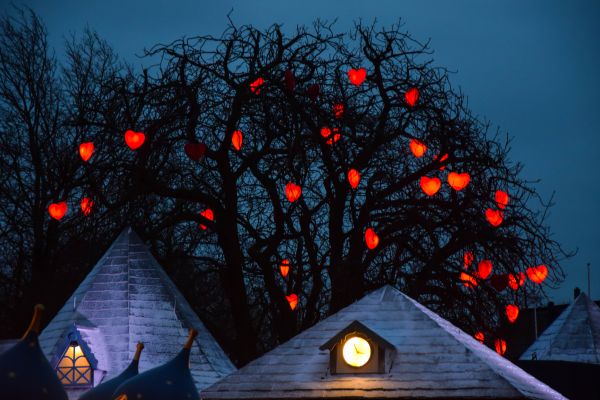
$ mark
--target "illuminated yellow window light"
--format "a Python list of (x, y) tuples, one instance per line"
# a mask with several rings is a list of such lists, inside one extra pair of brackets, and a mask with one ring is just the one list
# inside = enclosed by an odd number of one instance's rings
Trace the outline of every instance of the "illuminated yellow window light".
[(353, 336), (346, 341), (343, 346), (343, 358), (345, 362), (349, 365), (353, 367), (362, 367), (370, 360), (371, 356), (371, 347), (368, 341), (361, 337), (357, 336)]
[(91, 386), (93, 373), (89, 360), (86, 357), (77, 342), (72, 342), (66, 350), (56, 368), (58, 377), (62, 384), (66, 386)]

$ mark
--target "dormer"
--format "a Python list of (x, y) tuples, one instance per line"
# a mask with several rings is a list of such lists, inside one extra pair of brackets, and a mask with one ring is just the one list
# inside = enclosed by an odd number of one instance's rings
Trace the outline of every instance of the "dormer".
[(358, 321), (354, 321), (321, 346), (320, 350), (329, 350), (330, 354), (329, 369), (331, 374), (380, 374), (384, 373), (390, 369), (392, 360), (395, 353), (395, 347), (376, 333)]

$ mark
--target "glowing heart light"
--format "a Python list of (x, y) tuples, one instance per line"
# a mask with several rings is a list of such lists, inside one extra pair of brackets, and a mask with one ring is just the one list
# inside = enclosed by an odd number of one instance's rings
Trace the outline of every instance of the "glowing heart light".
[(471, 289), (477, 286), (478, 284), (476, 278), (471, 275), (470, 274), (465, 272), (461, 272), (459, 278), (459, 279), (463, 284), (466, 287)]
[(509, 322), (513, 323), (517, 320), (519, 313), (519, 307), (513, 304), (510, 304), (505, 307), (505, 313)]
[(336, 142), (341, 138), (341, 134), (339, 132), (339, 128), (335, 127), (333, 129), (333, 134), (331, 129), (327, 127), (323, 127), (322, 129), (321, 127), (321, 136), (327, 139), (326, 143), (330, 145), (331, 145), (335, 142)]
[(436, 194), (439, 190), (441, 186), (441, 181), (440, 179), (436, 177), (430, 178), (426, 176), (424, 176), (420, 178), (420, 185), (423, 192), (429, 196), (432, 196)]
[(508, 278), (508, 285), (511, 289), (516, 291), (517, 290), (525, 283), (525, 275), (522, 271), (518, 273), (514, 274), (509, 274), (507, 280)]
[(360, 173), (355, 169), (350, 169), (347, 174), (347, 178), (350, 185), (353, 189), (357, 188), (360, 182), (360, 177), (361, 179)]
[(449, 184), (454, 190), (459, 191), (465, 188), (469, 184), (470, 180), (470, 175), (467, 173), (463, 173), (449, 172), (447, 179)]
[[(208, 208), (206, 209), (199, 214), (207, 220), (214, 221), (214, 213), (212, 209)], [(206, 230), (207, 228), (205, 225), (201, 224), (200, 225), (200, 226), (202, 230)]]
[(546, 278), (548, 274), (548, 268), (544, 265), (539, 265), (535, 267), (529, 267), (526, 272), (527, 272), (527, 275), (531, 281), (537, 284), (541, 284)]
[(264, 80), (261, 76), (251, 83), (250, 84), (250, 88), (251, 92), (255, 94), (255, 95), (259, 95), (261, 91), (262, 85), (264, 84)]
[(294, 202), (299, 199), (302, 193), (302, 190), (300, 186), (295, 184), (289, 181), (286, 185), (285, 190), (286, 196), (289, 201), (293, 203)]
[(290, 267), (290, 263), (288, 259), (283, 259), (281, 262), (279, 267), (280, 271), (281, 274), (283, 278), (287, 277)]
[(378, 235), (376, 233), (373, 228), (367, 228), (365, 232), (365, 240), (367, 247), (371, 250), (375, 249), (378, 245), (380, 240)]
[(296, 84), (295, 76), (294, 75), (293, 70), (289, 69), (287, 71), (286, 69), (284, 76), (284, 80), (286, 88), (289, 92), (293, 92), (295, 90)]
[(367, 72), (365, 68), (355, 69), (351, 68), (348, 72), (348, 77), (350, 81), (353, 85), (358, 86), (362, 84), (366, 78), (366, 76)]
[(507, 347), (506, 341), (502, 339), (498, 338), (500, 339), (496, 339), (495, 344), (495, 349), (498, 354), (502, 356), (506, 353)]
[(486, 259), (479, 262), (477, 272), (477, 276), (481, 279), (487, 279), (491, 273), (492, 271), (492, 261)]
[(189, 142), (191, 143), (186, 143), (184, 146), (184, 151), (185, 153), (191, 160), (195, 161), (199, 161), (204, 155), (206, 151), (207, 147), (204, 143), (197, 143)]
[(472, 252), (468, 251), (464, 253), (463, 258), (463, 265), (464, 269), (466, 269), (472, 264), (474, 260), (474, 256)]
[(145, 134), (141, 132), (136, 132), (132, 130), (127, 130), (124, 135), (126, 144), (128, 145), (131, 150), (136, 150), (142, 146), (144, 144), (145, 140)]
[(419, 92), (417, 88), (410, 88), (405, 94), (405, 99), (408, 105), (412, 107), (415, 106), (418, 100), (419, 96)]
[(291, 295), (285, 296), (287, 300), (292, 311), (296, 309), (298, 302), (298, 297), (296, 294), (292, 293)]
[(425, 153), (427, 149), (427, 146), (422, 142), (416, 139), (411, 139), (409, 145), (411, 151), (414, 156), (418, 158), (422, 157)]
[(338, 119), (342, 118), (342, 117), (344, 113), (344, 105), (340, 103), (336, 103), (335, 105), (334, 103), (332, 110), (335, 118)]
[(81, 209), (83, 213), (86, 217), (90, 215), (94, 203), (93, 200), (87, 197), (85, 197), (81, 200), (80, 205)]
[(504, 216), (503, 212), (499, 210), (495, 210), (490, 208), (488, 208), (485, 213), (486, 218), (490, 224), (494, 227), (497, 227), (502, 224)]
[(87, 162), (91, 157), (94, 151), (94, 144), (91, 142), (85, 142), (80, 144), (79, 148), (79, 152), (80, 156), (84, 162)]
[(495, 200), (497, 204), (498, 208), (503, 209), (508, 205), (509, 201), (509, 196), (507, 192), (501, 190), (497, 190), (495, 193)]
[(59, 220), (63, 218), (67, 212), (68, 206), (67, 208), (67, 203), (63, 201), (64, 202), (53, 203), (49, 205), (48, 210), (51, 217), (56, 220)]
[(479, 331), (474, 334), (474, 338), (481, 343), (484, 343), (485, 337), (484, 333), (480, 331)]
[(243, 139), (243, 135), (242, 131), (238, 130), (235, 130), (232, 135), (232, 144), (235, 150), (237, 151), (241, 150), (242, 146)]

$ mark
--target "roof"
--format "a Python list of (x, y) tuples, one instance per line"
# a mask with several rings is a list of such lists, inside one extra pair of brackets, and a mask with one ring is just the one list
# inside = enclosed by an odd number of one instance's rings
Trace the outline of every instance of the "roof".
[(561, 314), (521, 356), (520, 360), (534, 360), (561, 361), (600, 364), (600, 309), (585, 293), (581, 293), (573, 303), (564, 310)]
[[(461, 398), (465, 397), (496, 398), (564, 399), (564, 397), (477, 341), (469, 335), (391, 286), (384, 286), (315, 325), (201, 392), (202, 399), (265, 398), (326, 398), (339, 397), (388, 398)], [(386, 374), (344, 375), (332, 375), (328, 373), (329, 351), (318, 348), (354, 321), (358, 321), (393, 345), (396, 349), (391, 369)]]
[(76, 329), (97, 361), (97, 370), (106, 371), (105, 381), (118, 375), (128, 366), (135, 352), (137, 342), (144, 342), (145, 349), (139, 364), (140, 372), (161, 365), (176, 356), (181, 349), (190, 328), (194, 328), (199, 332), (191, 353), (191, 372), (198, 389), (204, 388), (236, 369), (171, 280), (132, 229), (127, 227), (119, 236), (40, 335), (40, 344), (46, 356), (55, 363), (69, 341), (68, 335)]

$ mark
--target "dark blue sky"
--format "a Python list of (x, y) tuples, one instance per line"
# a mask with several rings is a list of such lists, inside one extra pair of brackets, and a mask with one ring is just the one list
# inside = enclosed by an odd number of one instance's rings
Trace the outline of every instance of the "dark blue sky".
[[(290, 29), (299, 24), (309, 24), (315, 19), (338, 20), (337, 29), (345, 32), (357, 18), (369, 21), (375, 18), (382, 24), (391, 24), (402, 18), (406, 29), (417, 39), (424, 41), (430, 38), (436, 63), (457, 72), (451, 80), (468, 95), (471, 109), (514, 137), (512, 159), (524, 163), (524, 178), (542, 180), (536, 187), (547, 200), (554, 190), (556, 206), (552, 209), (549, 221), (555, 236), (567, 249), (579, 248), (578, 255), (563, 265), (568, 277), (561, 289), (549, 292), (556, 302), (569, 301), (574, 286), (587, 287), (586, 262), (592, 263), (592, 297), (600, 299), (600, 254), (595, 252), (600, 245), (596, 231), (600, 225), (600, 191), (597, 162), (600, 145), (600, 2), (596, 0), (567, 1), (563, 0), (458, 1), (436, 0), (345, 1), (307, 0), (296, 1), (164, 0), (77, 0), (13, 0), (13, 4), (29, 6), (43, 18), (49, 30), (51, 43), (60, 55), (62, 37), (71, 32), (79, 32), (87, 24), (109, 42), (124, 59), (142, 64), (134, 55), (159, 42), (165, 43), (185, 35), (221, 34), (227, 22), (226, 14), (233, 8), (232, 19), (238, 24), (250, 23), (261, 28), (276, 22)], [(9, 0), (0, 0), (1, 9), (9, 9)]]

